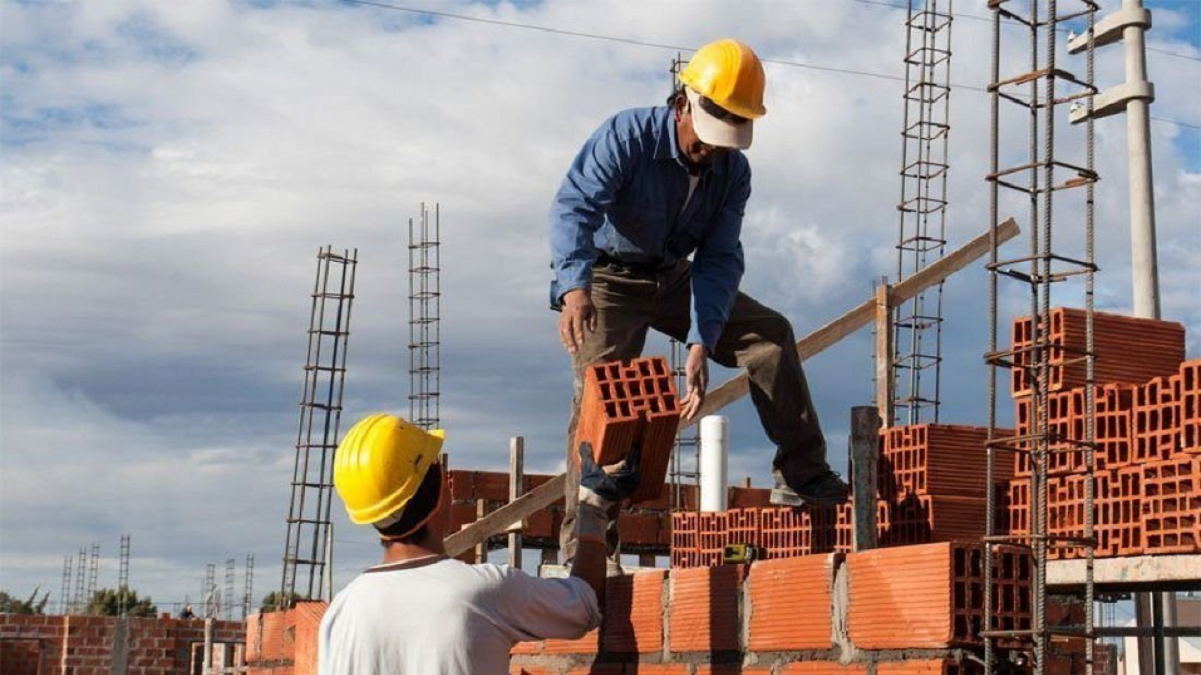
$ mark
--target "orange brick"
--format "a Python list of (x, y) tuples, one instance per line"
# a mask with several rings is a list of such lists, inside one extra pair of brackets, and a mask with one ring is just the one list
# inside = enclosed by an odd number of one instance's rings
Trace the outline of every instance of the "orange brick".
[(595, 629), (585, 634), (582, 638), (574, 640), (549, 639), (544, 642), (543, 653), (548, 654), (596, 654), (599, 650), (599, 629)]
[(832, 647), (832, 608), (831, 593), (834, 571), (837, 561), (836, 554), (826, 554), (757, 562), (751, 566), (747, 584), (749, 592), (748, 622), (749, 628), (748, 649), (755, 651), (778, 651), (808, 649), (828, 649)]
[(604, 653), (649, 653), (661, 651), (663, 640), (663, 586), (666, 570), (657, 570), (610, 578), (606, 584), (606, 608), (601, 634), (601, 644)]
[(835, 662), (815, 661), (801, 661), (784, 665), (779, 671), (779, 675), (867, 675), (867, 664), (851, 664), (843, 665)]
[(675, 570), (671, 577), (671, 599), (669, 644), (672, 652), (709, 652), (736, 651), (739, 647), (739, 587), (744, 571), (743, 566), (723, 566)]
[(294, 615), (295, 635), (295, 646), (294, 669), (295, 675), (318, 675), (318, 638), (320, 625), (325, 612), (328, 608), (328, 602), (300, 602), (290, 612)]
[[(849, 580), (848, 632), (852, 642), (861, 649), (941, 648), (978, 642), (977, 633), (983, 621), (983, 548), (980, 544), (942, 543), (881, 549), (849, 554), (846, 558)], [(995, 611), (998, 628), (1022, 629), (1030, 627), (1030, 565), (1028, 556), (1007, 550), (998, 551), (994, 560), (994, 594), (999, 600)]]

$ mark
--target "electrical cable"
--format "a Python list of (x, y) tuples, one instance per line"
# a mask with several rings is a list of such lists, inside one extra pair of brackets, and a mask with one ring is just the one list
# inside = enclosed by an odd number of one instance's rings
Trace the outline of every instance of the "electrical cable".
[[(344, 3), (449, 19), (543, 32), (558, 35), (614, 42), (636, 46), (673, 50), (679, 52), (694, 52), (696, 48), (600, 34), (566, 30), (552, 27), (431, 10), (368, 0), (340, 0)], [(897, 75), (788, 60), (763, 58), (762, 62), (790, 67), (904, 82), (904, 78)], [(1201, 126), (1162, 117), (1151, 116), (1151, 120), (1193, 130), (1201, 130)], [(987, 93), (987, 89), (979, 86), (952, 83), (950, 87)], [(893, 7), (902, 7), (882, 0), (851, 0), (860, 3)], [(960, 16), (988, 20), (982, 17), (954, 14)], [(1176, 55), (1185, 58), (1193, 58), (1183, 55)]]

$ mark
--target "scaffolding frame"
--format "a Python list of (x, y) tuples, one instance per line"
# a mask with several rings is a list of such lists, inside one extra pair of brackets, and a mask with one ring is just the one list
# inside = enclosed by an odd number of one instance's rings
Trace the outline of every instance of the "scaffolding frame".
[[(904, 110), (901, 134), (900, 200), (897, 205), (899, 216), (896, 277), (898, 283), (926, 268), (928, 264), (945, 256), (946, 242), (947, 179), (949, 171), (948, 143), (951, 88), (950, 77), (953, 0), (930, 0), (909, 0), (906, 20), (905, 83), (902, 97)], [(910, 425), (939, 420), (940, 393), (943, 282), (894, 307), (892, 324), (891, 407), (880, 406), (882, 411), (891, 411), (883, 421), (887, 427), (897, 422)]]
[(323, 575), (330, 551), (328, 545), (331, 505), (333, 500), (332, 467), (338, 440), (343, 400), (348, 340), (357, 266), (357, 249), (345, 249), (336, 253), (331, 245), (317, 251), (317, 267), (311, 303), (307, 350), (294, 464), (281, 585), (280, 606), (290, 606), (297, 599), (323, 599)]
[(418, 220), (409, 219), (409, 296), (410, 336), (408, 346), (410, 362), (409, 371), (409, 386), (410, 422), (423, 429), (435, 429), (440, 427), (440, 393), (441, 371), (440, 363), (441, 327), (440, 254), (440, 204), (435, 203), (432, 224), (426, 204), (421, 202)]
[(224, 591), (222, 595), (222, 604), (224, 612), (224, 618), (231, 621), (234, 617), (234, 591), (236, 580), (236, 560), (233, 558), (228, 558), (225, 563)]
[[(989, 347), (985, 358), (989, 368), (989, 422), (986, 485), (992, 487), (996, 460), (1013, 461), (1013, 453), (1029, 453), (1032, 459), (1029, 534), (1020, 535), (996, 533), (995, 490), (986, 488), (986, 550), (990, 561), (994, 545), (1017, 545), (1030, 549), (1034, 559), (1032, 622), (1030, 629), (996, 630), (993, 623), (993, 593), (984, 593), (984, 664), (987, 675), (997, 671), (998, 640), (1029, 640), (1035, 675), (1047, 673), (1050, 639), (1057, 634), (1085, 638), (1085, 673), (1094, 673), (1095, 648), (1094, 527), (1094, 337), (1093, 332), (1094, 264), (1094, 132), (1091, 116), (1084, 129), (1084, 164), (1066, 162), (1056, 158), (1057, 115), (1065, 104), (1082, 103), (1092, 109), (1095, 94), (1093, 36), (1097, 6), (1094, 0), (1069, 0), (1078, 8), (1061, 14), (1058, 0), (1026, 0), (1019, 9), (1012, 0), (989, 0), (993, 16), (990, 97), (990, 217), (992, 225), (989, 271)], [(1084, 438), (1066, 438), (1048, 429), (1048, 400), (1051, 359), (1065, 351), (1050, 342), (1051, 286), (1083, 277), (1086, 321), (1085, 352), (1066, 356), (1070, 360), (1083, 361), (1086, 370)], [(1049, 455), (1063, 451), (1083, 453), (1086, 464), (1082, 536), (1051, 535), (1048, 530)], [(1054, 629), (1047, 624), (1047, 559), (1050, 548), (1080, 548), (1085, 556), (1084, 626)], [(1029, 434), (997, 438), (997, 369), (1023, 368), (1031, 377), (1034, 413)], [(1000, 279), (1016, 280), (1028, 291), (1032, 333), (1029, 347), (998, 350), (998, 288)], [(998, 254), (999, 202), (1002, 192), (1027, 201), (1031, 228), (1029, 255), (1003, 261)], [(1083, 259), (1058, 254), (1054, 235), (1064, 236), (1066, 228), (1054, 229), (1054, 200), (1059, 191), (1083, 189)], [(1085, 79), (1057, 67), (1057, 33), (1063, 23), (1084, 21), (1089, 39)], [(1027, 156), (1001, 167), (1002, 103), (1027, 116)], [(1018, 75), (1002, 76), (1001, 21), (1015, 21), (1025, 28), (1029, 61)], [(985, 589), (992, 588), (992, 564), (984, 565)], [(1056, 170), (1071, 174), (1057, 184)], [(1066, 92), (1056, 90), (1060, 82), (1071, 88)]]

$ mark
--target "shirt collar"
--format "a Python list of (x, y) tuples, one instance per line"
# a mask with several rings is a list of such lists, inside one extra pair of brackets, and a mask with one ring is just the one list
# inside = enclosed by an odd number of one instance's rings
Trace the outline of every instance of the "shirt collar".
[[(654, 156), (658, 160), (671, 159), (684, 168), (683, 159), (680, 154), (673, 106), (660, 107), (664, 112)], [(724, 175), (728, 154), (721, 157), (709, 167), (715, 175)], [(707, 171), (703, 170), (701, 176)]]

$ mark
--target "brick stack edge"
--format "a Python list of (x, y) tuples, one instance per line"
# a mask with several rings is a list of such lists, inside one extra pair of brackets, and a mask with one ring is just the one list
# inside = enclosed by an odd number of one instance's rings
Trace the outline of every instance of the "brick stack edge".
[[(0, 672), (4, 675), (39, 675), (43, 673), (70, 673), (74, 675), (109, 675), (113, 670), (113, 662), (123, 660), (128, 666), (123, 675), (173, 675), (200, 671), (204, 639), (204, 622), (200, 620), (184, 620), (168, 618), (126, 618), (94, 616), (33, 615), (0, 614)], [(245, 636), (243, 623), (234, 621), (215, 621), (213, 630), (214, 654), (219, 663), (234, 665), (241, 662)]]
[(680, 404), (667, 361), (662, 356), (632, 359), (629, 363), (611, 362), (593, 365), (586, 370), (575, 443), (589, 442), (592, 446), (594, 461), (603, 466), (621, 461), (635, 443), (640, 444), (641, 452), (640, 466), (641, 482), (631, 501), (638, 502), (655, 499), (662, 494), (680, 417)]

